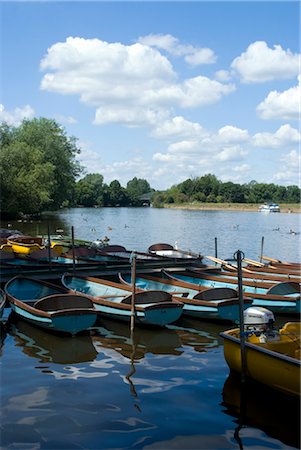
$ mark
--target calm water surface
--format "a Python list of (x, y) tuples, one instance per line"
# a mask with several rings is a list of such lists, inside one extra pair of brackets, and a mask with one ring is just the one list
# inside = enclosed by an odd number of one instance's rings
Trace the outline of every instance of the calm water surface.
[[(242, 392), (239, 380), (231, 376), (223, 357), (223, 344), (218, 334), (229, 326), (225, 325), (185, 319), (165, 329), (136, 329), (134, 335), (130, 336), (128, 325), (112, 321), (100, 319), (90, 333), (72, 338), (52, 335), (10, 315), (10, 311), (7, 307), (2, 322), (1, 373), (1, 448), (6, 449), (258, 449), (280, 449), (299, 448), (299, 403), (256, 385), (248, 385), (246, 392)], [(63, 228), (68, 235), (73, 224), (77, 238), (90, 239), (109, 237), (111, 243), (123, 245), (129, 249), (146, 250), (149, 245), (158, 242), (178, 243), (179, 247), (210, 255), (214, 255), (214, 237), (218, 238), (218, 253), (221, 258), (230, 257), (239, 248), (250, 258), (259, 259), (262, 235), (264, 239), (264, 255), (295, 261), (300, 261), (299, 235), (289, 234), (290, 229), (299, 230), (299, 214), (274, 214), (164, 210), (150, 208), (136, 209), (118, 208), (92, 209), (66, 209), (58, 214), (47, 214), (43, 222), (11, 223), (13, 227), (27, 233), (46, 233), (48, 223), (53, 234), (56, 228)], [(290, 318), (277, 318), (278, 325), (285, 322)]]
[[(214, 255), (216, 237), (218, 245), (218, 257), (223, 258), (230, 258), (237, 249), (242, 250), (248, 258), (259, 259), (261, 248), (261, 240), (264, 236), (264, 255), (277, 258), (300, 261), (300, 234), (290, 234), (290, 230), (300, 233), (300, 214), (292, 214), (276, 213), (268, 214), (256, 212), (212, 211), (200, 211), (148, 208), (78, 208), (62, 210), (58, 213), (44, 214), (44, 221), (22, 222), (11, 222), (12, 227), (16, 228), (23, 232), (35, 234), (47, 234), (47, 224), (52, 234), (57, 229), (63, 229), (66, 234), (71, 234), (71, 226), (74, 226), (75, 238), (92, 240), (101, 239), (105, 236), (110, 237), (110, 244), (116, 244), (123, 245), (130, 250), (145, 251), (150, 245), (160, 242), (166, 242), (174, 245), (176, 241), (179, 248), (186, 249), (205, 255)], [(1, 226), (6, 227), (8, 223), (2, 221)]]

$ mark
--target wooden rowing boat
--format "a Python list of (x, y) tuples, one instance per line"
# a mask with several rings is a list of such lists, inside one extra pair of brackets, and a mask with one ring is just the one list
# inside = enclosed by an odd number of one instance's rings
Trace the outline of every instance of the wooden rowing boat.
[[(243, 291), (245, 296), (253, 299), (253, 306), (259, 306), (271, 309), (274, 313), (300, 315), (300, 284), (293, 282), (284, 282), (280, 283), (266, 282), (262, 282), (254, 280), (243, 280)], [(175, 271), (163, 270), (155, 275), (160, 277), (164, 277), (182, 282), (183, 287), (189, 287), (193, 289), (208, 287), (228, 287), (234, 289), (238, 289), (238, 284), (237, 279), (224, 277), (219, 274), (215, 274), (200, 272), (188, 269)]]
[[(190, 286), (185, 286), (176, 280), (168, 280), (145, 274), (136, 274), (136, 284), (141, 289), (157, 289), (169, 292), (180, 300), (184, 304), (183, 311), (183, 315), (200, 319), (211, 319), (221, 321), (229, 321), (236, 322), (239, 318), (239, 303), (237, 291), (229, 288), (221, 289), (214, 289), (198, 288)], [(119, 274), (119, 279), (126, 285), (131, 285), (131, 274)], [(245, 298), (245, 307), (251, 304), (252, 300)]]
[(4, 289), (13, 312), (24, 319), (38, 326), (52, 331), (68, 333), (74, 335), (93, 326), (97, 318), (97, 314), (92, 301), (87, 295), (70, 292), (68, 289), (45, 282), (36, 280), (28, 277), (16, 276), (7, 282)]
[(148, 248), (148, 252), (152, 254), (170, 259), (178, 260), (182, 260), (197, 261), (202, 262), (203, 256), (199, 254), (189, 251), (182, 250), (178, 248), (167, 243), (158, 243), (152, 245)]
[[(121, 284), (102, 279), (65, 273), (62, 277), (62, 284), (66, 287), (76, 292), (82, 292), (92, 297), (96, 310), (109, 317), (121, 320), (129, 321), (131, 318), (132, 289)], [(183, 305), (180, 301), (174, 300), (169, 293), (156, 290), (143, 291), (138, 289), (135, 295), (135, 319), (138, 324), (164, 326), (174, 322), (179, 319), (182, 313)]]

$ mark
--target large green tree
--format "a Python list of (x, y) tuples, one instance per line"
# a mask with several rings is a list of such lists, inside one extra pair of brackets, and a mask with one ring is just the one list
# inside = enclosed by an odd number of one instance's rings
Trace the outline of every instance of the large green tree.
[(14, 216), (20, 213), (38, 213), (46, 209), (56, 209), (74, 199), (76, 177), (80, 174), (81, 168), (75, 158), (79, 151), (74, 137), (68, 137), (65, 131), (56, 121), (43, 118), (30, 120), (24, 120), (19, 127), (10, 126), (3, 122), (0, 127), (1, 201), (1, 213)]
[(85, 177), (78, 181), (76, 188), (77, 194), (76, 193), (77, 204), (87, 207), (91, 207), (96, 205), (99, 206), (104, 206), (104, 192), (105, 188), (103, 182), (103, 175), (95, 173), (93, 174), (87, 174)]
[(152, 190), (149, 184), (145, 179), (142, 179), (135, 177), (132, 180), (128, 181), (126, 188), (127, 193), (129, 197), (130, 203), (134, 206), (141, 204), (140, 200), (140, 196), (151, 191), (153, 191)]
[(108, 203), (112, 206), (127, 206), (128, 202), (128, 196), (125, 188), (123, 188), (118, 180), (113, 180), (110, 184), (108, 188)]

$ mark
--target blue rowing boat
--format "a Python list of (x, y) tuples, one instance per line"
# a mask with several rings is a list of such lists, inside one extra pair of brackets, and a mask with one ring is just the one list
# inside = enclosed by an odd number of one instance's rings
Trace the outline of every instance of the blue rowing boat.
[[(255, 280), (249, 281), (243, 280), (243, 290), (245, 295), (253, 300), (253, 306), (258, 306), (268, 308), (276, 314), (291, 314), (300, 316), (300, 283), (288, 281), (282, 282), (263, 282)], [(189, 270), (175, 271), (164, 270), (157, 276), (176, 281), (186, 288), (189, 287), (193, 289), (215, 288), (226, 287), (238, 288), (238, 283), (237, 279), (230, 279), (226, 277), (222, 277), (217, 274), (201, 273), (199, 270)]]
[[(66, 288), (71, 289), (76, 292), (81, 292), (87, 294), (92, 297), (96, 309), (104, 315), (111, 318), (128, 321), (131, 319), (131, 315), (132, 289), (119, 283), (112, 282), (107, 280), (65, 273), (62, 277), (62, 283)], [(153, 290), (143, 291), (137, 289), (135, 296), (135, 318), (137, 324), (148, 325), (164, 326), (174, 322), (179, 319), (182, 313), (183, 305), (180, 301), (174, 300), (170, 294), (161, 290)]]
[[(239, 319), (239, 301), (237, 292), (233, 289), (227, 288), (222, 288), (204, 289), (191, 286), (184, 286), (180, 281), (163, 279), (151, 275), (140, 274), (136, 276), (136, 285), (141, 289), (152, 289), (163, 290), (170, 293), (175, 296), (184, 304), (183, 311), (183, 315), (200, 319), (211, 319), (221, 321), (226, 321), (237, 322)], [(131, 285), (131, 274), (119, 274), (119, 279), (125, 284)], [(252, 299), (244, 298), (245, 307), (250, 306)]]
[(6, 283), (4, 290), (13, 312), (24, 319), (38, 326), (54, 331), (67, 333), (73, 335), (86, 330), (94, 324), (97, 318), (97, 314), (92, 301), (87, 295), (71, 292), (67, 289), (43, 281), (39, 281), (28, 277), (16, 276)]

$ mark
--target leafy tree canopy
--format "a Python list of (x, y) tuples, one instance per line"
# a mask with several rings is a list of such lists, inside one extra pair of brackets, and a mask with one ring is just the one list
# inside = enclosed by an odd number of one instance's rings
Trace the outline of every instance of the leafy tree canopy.
[(14, 127), (2, 122), (0, 129), (1, 188), (1, 212), (14, 215), (21, 212), (28, 213), (38, 213), (46, 209), (57, 209), (64, 203), (72, 201), (75, 191), (76, 178), (82, 169), (74, 158), (79, 152), (74, 137), (68, 137), (65, 131), (56, 121), (43, 118), (29, 120), (24, 120), (19, 127)]

